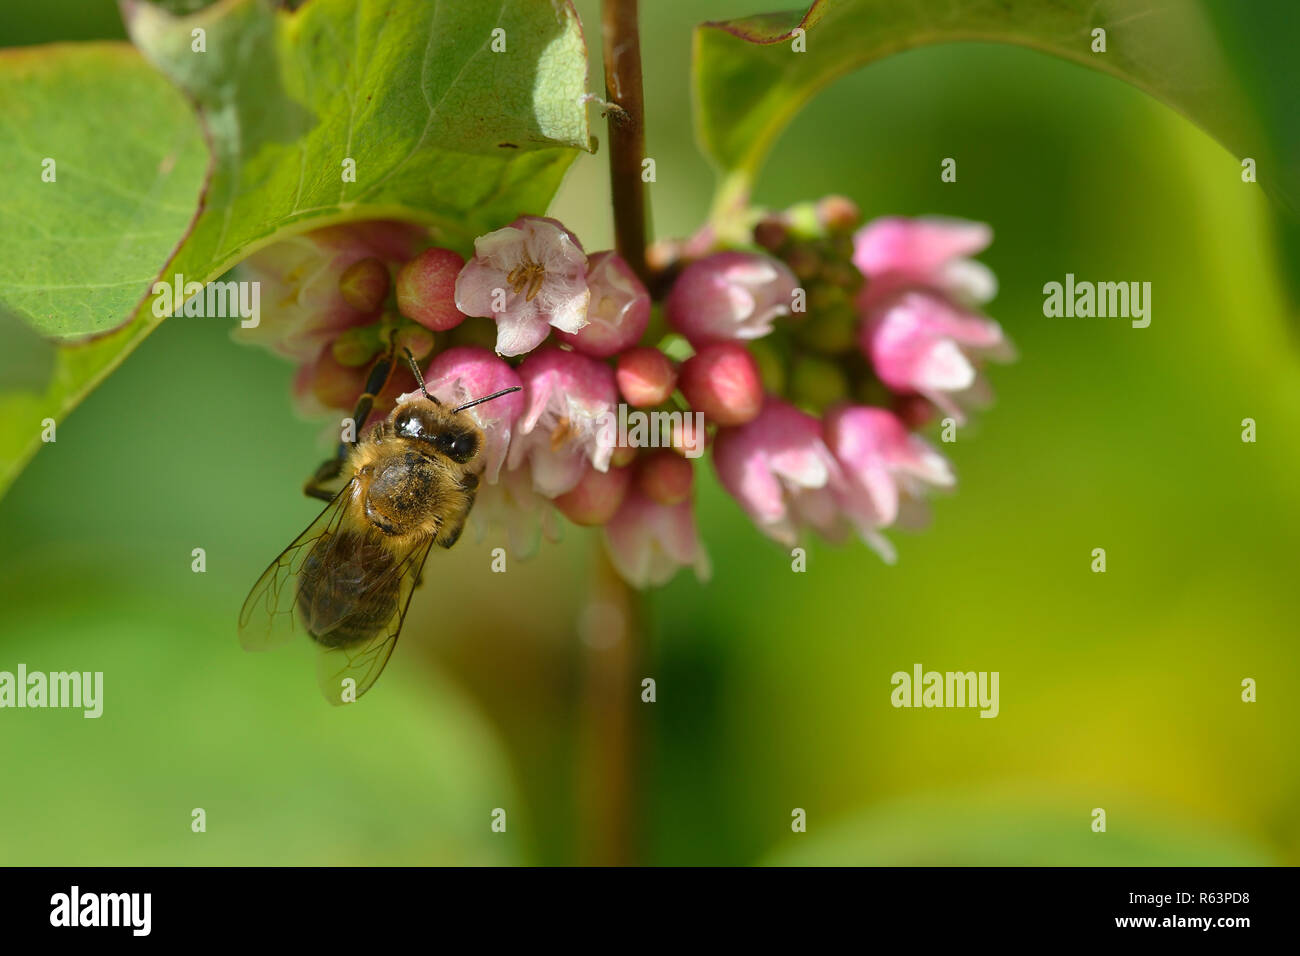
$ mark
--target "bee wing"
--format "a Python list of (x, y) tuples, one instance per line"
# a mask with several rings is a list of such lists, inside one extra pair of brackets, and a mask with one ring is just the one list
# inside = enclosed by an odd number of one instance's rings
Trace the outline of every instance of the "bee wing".
[(239, 621), (240, 643), (247, 650), (265, 650), (278, 646), (295, 637), (309, 636), (300, 619), (297, 607), (298, 578), (307, 559), (323, 536), (328, 535), (331, 542), (337, 539), (337, 531), (346, 511), (352, 485), (350, 480), (306, 530), (293, 541), (266, 570), (252, 588), (240, 612)]
[[(390, 573), (399, 579), (395, 612), (389, 620), (379, 626), (371, 637), (359, 644), (333, 648), (318, 644), (317, 674), (319, 686), (330, 704), (338, 705), (355, 701), (372, 686), (386, 665), (395, 647), (413, 591), (434, 540), (430, 537), (404, 554), (396, 556), (396, 564)], [(350, 686), (346, 684), (349, 679), (355, 683)]]

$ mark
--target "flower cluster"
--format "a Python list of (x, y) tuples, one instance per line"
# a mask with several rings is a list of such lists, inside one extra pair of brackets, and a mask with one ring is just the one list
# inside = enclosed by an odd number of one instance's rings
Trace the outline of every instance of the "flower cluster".
[[(694, 509), (695, 462), (707, 444), (718, 479), (763, 533), (790, 547), (806, 529), (835, 541), (857, 534), (891, 562), (895, 553), (881, 531), (922, 518), (926, 491), (955, 484), (948, 462), (914, 430), (941, 413), (959, 422), (988, 395), (979, 369), (986, 358), (1009, 358), (1010, 348), (998, 325), (976, 311), (994, 292), (993, 274), (972, 259), (992, 238), (984, 225), (944, 220), (880, 219), (859, 228), (857, 209), (847, 199), (833, 198), (755, 219), (752, 244), (725, 249), (703, 234), (660, 261), (666, 296), (656, 305), (642, 280), (615, 251), (587, 254), (576, 236), (554, 219), (526, 216), (476, 239), (471, 257), (433, 245), (416, 228), (391, 222), (332, 227), (268, 248), (248, 262), (274, 306), (258, 329), (239, 333), (299, 362), (294, 391), (303, 412), (350, 411), (375, 356), (394, 346), (407, 347), (425, 364), (429, 393), (456, 404), (517, 384), (524, 390), (468, 410), (487, 436), (475, 524), (503, 528), (514, 551), (526, 553), (558, 532), (557, 513), (577, 525), (600, 526), (615, 566), (634, 585), (663, 584), (685, 565), (706, 578), (710, 567), (697, 533)], [(397, 374), (374, 408), (382, 415), (415, 381)], [(662, 429), (626, 430), (629, 414), (647, 416)]]

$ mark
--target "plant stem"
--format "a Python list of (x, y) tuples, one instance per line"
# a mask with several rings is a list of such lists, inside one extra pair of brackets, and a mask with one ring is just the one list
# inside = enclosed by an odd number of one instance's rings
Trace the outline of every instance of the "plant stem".
[(642, 164), (645, 158), (644, 107), (638, 12), (638, 0), (602, 0), (602, 30), (608, 125), (611, 186), (617, 251), (643, 281), (649, 283), (646, 259), (647, 223)]
[(639, 681), (640, 651), (644, 637), (639, 595), (627, 585), (610, 561), (602, 540), (597, 540), (593, 551), (589, 598), (580, 623), (582, 655), (582, 705), (580, 710), (578, 783), (580, 848), (579, 862), (602, 867), (635, 864), (641, 854), (636, 823), (638, 816), (638, 769), (641, 764), (639, 721)]
[[(638, 676), (644, 637), (640, 595), (627, 584), (612, 565), (602, 539), (596, 538), (593, 548), (590, 591), (580, 628), (582, 639), (582, 682), (577, 792), (582, 840), (580, 862), (604, 866), (634, 864), (640, 855), (637, 835), (640, 701)], [(642, 163), (644, 156), (644, 117), (637, 0), (602, 0), (602, 29), (608, 124), (611, 187), (617, 252), (648, 286), (649, 278), (646, 260), (647, 228)]]

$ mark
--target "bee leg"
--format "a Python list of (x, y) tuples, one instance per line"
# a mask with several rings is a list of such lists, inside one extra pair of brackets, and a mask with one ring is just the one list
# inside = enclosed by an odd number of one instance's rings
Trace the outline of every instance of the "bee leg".
[(371, 414), (376, 396), (386, 387), (393, 371), (395, 352), (391, 342), (388, 350), (376, 360), (369, 373), (363, 392), (357, 400), (351, 418), (354, 438), (349, 442), (340, 442), (333, 457), (322, 463), (304, 485), (304, 495), (327, 501), (332, 500), (339, 489), (335, 486), (351, 448), (357, 444), (359, 434), (366, 420)]

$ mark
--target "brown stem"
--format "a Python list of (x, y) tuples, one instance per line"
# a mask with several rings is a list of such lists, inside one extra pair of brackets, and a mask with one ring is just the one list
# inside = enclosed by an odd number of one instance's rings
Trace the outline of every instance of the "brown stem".
[(580, 622), (583, 664), (580, 724), (578, 799), (579, 803), (580, 863), (610, 867), (635, 863), (639, 856), (636, 822), (638, 813), (637, 784), (640, 756), (637, 707), (651, 706), (640, 701), (640, 649), (644, 638), (639, 595), (627, 585), (612, 565), (602, 541), (595, 542), (589, 599)]
[(644, 108), (637, 0), (602, 0), (602, 30), (608, 123), (610, 170), (616, 244), (617, 251), (643, 281), (650, 282), (646, 261), (647, 223), (642, 164), (645, 157)]

